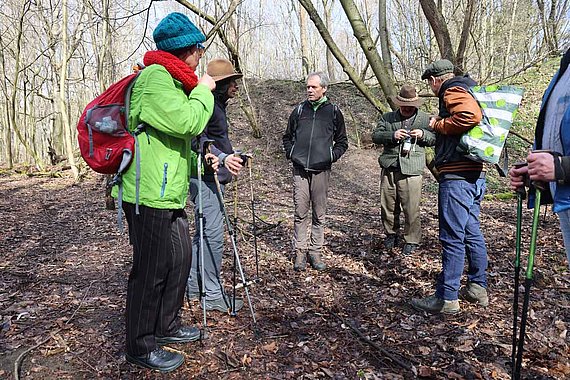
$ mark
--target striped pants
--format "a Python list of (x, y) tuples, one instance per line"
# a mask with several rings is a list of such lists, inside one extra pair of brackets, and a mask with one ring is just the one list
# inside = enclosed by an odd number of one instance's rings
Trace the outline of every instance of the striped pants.
[(183, 304), (184, 295), (191, 264), (191, 242), (187, 217), (184, 209), (168, 210), (139, 206), (139, 215), (135, 215), (135, 205), (125, 202), (123, 206), (129, 228), (130, 241), (133, 247), (133, 262), (128, 281), (126, 309), (126, 348), (129, 355), (140, 356), (156, 349), (155, 336), (171, 336), (180, 327), (179, 312)]

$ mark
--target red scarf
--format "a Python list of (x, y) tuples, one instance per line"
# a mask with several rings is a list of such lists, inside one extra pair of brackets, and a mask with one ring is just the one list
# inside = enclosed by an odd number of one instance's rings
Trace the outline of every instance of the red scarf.
[(182, 83), (186, 92), (189, 93), (194, 88), (195, 88), (198, 82), (198, 78), (194, 71), (184, 62), (177, 57), (168, 52), (160, 50), (153, 51), (149, 51), (145, 54), (143, 62), (147, 66), (154, 64), (158, 64), (166, 68), (167, 71), (176, 79)]

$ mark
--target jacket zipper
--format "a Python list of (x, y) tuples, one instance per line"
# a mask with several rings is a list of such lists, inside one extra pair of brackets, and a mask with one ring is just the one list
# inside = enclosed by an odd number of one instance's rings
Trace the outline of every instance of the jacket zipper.
[(313, 117), (311, 131), (309, 143), (309, 149), (307, 159), (306, 168), (309, 169), (310, 158), (311, 152), (313, 135), (315, 122), (316, 116), (316, 110), (313, 110)]
[(163, 178), (161, 189), (160, 198), (164, 197), (165, 189), (167, 182), (167, 175), (168, 163), (164, 163)]

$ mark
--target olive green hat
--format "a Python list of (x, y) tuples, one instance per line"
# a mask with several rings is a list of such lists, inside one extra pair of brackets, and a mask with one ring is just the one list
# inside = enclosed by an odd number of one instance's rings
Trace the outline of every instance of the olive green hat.
[(434, 62), (428, 65), (421, 77), (422, 80), (425, 80), (431, 77), (438, 77), (448, 73), (452, 73), (454, 70), (454, 66), (452, 62), (446, 59), (442, 59)]

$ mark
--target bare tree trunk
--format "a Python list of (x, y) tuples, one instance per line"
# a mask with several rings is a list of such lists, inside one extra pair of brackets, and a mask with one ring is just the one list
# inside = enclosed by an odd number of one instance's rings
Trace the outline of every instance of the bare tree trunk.
[(13, 86), (8, 109), (8, 129), (12, 129), (16, 134), (19, 140), (24, 147), (26, 152), (33, 158), (37, 168), (42, 171), (44, 170), (44, 166), (39, 157), (37, 156), (28, 142), (22, 134), (18, 126), (17, 115), (17, 110), (19, 105), (18, 92), (18, 84), (20, 80), (21, 66), (22, 43), (22, 39), (24, 27), (24, 22), (30, 9), (31, 3), (27, 1), (22, 8), (22, 12), (18, 21), (17, 41), (16, 46), (14, 76), (12, 82)]
[(390, 36), (389, 35), (386, 16), (387, 8), (386, 0), (379, 0), (378, 4), (379, 8), (378, 12), (379, 24), (379, 41), (381, 50), (382, 60), (387, 70), (392, 78), (394, 77), (392, 61), (391, 52), (389, 47), (390, 45), (389, 40)]
[(455, 54), (452, 46), (450, 34), (445, 20), (441, 11), (441, 7), (436, 6), (434, 0), (419, 0), (422, 9), (434, 33), (440, 52), (442, 58), (450, 60), (451, 62), (455, 62)]
[[(12, 137), (11, 124), (9, 118), (9, 107), (6, 103), (4, 111), (2, 112), (3, 118), (3, 123), (6, 127), (4, 140), (5, 142), (6, 159), (8, 164), (8, 168), (11, 169), (13, 168), (12, 141)], [(5, 55), (0, 53), (0, 60), (2, 71), (2, 76), (7, 79), (6, 64)], [(2, 83), (2, 91), (6, 99), (8, 98), (7, 86), (6, 85), (6, 79)], [(5, 52), (5, 47), (4, 42), (2, 39), (2, 33), (0, 33), (0, 50)]]
[(557, 53), (558, 51), (559, 45), (557, 29), (556, 12), (558, 8), (558, 0), (551, 0), (551, 6), (547, 26), (550, 31), (551, 41), (552, 41), (553, 53)]
[(504, 78), (506, 75), (508, 63), (512, 45), (513, 39), (514, 24), (516, 19), (516, 13), (518, 2), (518, 0), (513, 0), (512, 10), (510, 24), (507, 41), (507, 45), (505, 53), (503, 60), (503, 65), (501, 73), (501, 77)]
[(457, 50), (455, 65), (458, 72), (463, 73), (466, 71), (464, 64), (465, 53), (473, 19), (475, 8), (475, 0), (468, 0), (464, 17), (460, 39)]
[(306, 78), (310, 72), (308, 54), (309, 50), (308, 46), (307, 27), (307, 13), (303, 7), (299, 7), (298, 13), (299, 17), (300, 37), (301, 55), (301, 59), (302, 73), (304, 78)]
[[(102, 41), (96, 55), (97, 61), (97, 79), (99, 86), (99, 93), (101, 93), (111, 84), (112, 78), (110, 67), (112, 67), (112, 61), (111, 48), (113, 40), (112, 35), (110, 15), (110, 0), (103, 0), (101, 4), (103, 8), (101, 13), (103, 17), (102, 20), (103, 26), (102, 28), (103, 32), (101, 38), (97, 38), (95, 28), (90, 29), (93, 41)], [(112, 196), (112, 187), (108, 185), (113, 180), (113, 175), (105, 175), (103, 181), (105, 188), (105, 208), (108, 210), (115, 210), (115, 202)]]
[(358, 74), (348, 61), (334, 41), (315, 8), (310, 0), (298, 0), (305, 9), (319, 32), (323, 40), (327, 45), (350, 79), (371, 104), (377, 109), (382, 112), (387, 112), (388, 108), (375, 96), (361, 79)]
[(62, 3), (62, 20), (63, 18), (61, 36), (61, 65), (60, 70), (58, 102), (61, 119), (62, 127), (64, 134), (64, 142), (66, 150), (66, 155), (76, 181), (79, 177), (79, 170), (75, 160), (73, 145), (71, 138), (70, 124), (66, 101), (68, 58), (68, 44), (69, 44), (67, 31), (68, 23), (68, 0), (63, 0)]
[[(495, 37), (493, 31), (493, 26), (495, 23), (494, 12), (490, 12), (489, 18), (486, 20), (488, 32), (487, 33), (487, 40), (486, 47), (488, 51), (495, 52)], [(493, 76), (495, 65), (495, 54), (488, 54), (487, 69), (487, 77)], [(489, 5), (491, 10), (493, 10), (495, 6), (495, 0), (489, 0)]]
[[(539, 9), (539, 15), (544, 35), (544, 40), (547, 46), (548, 53), (555, 51), (555, 44), (548, 24), (547, 17), (545, 11), (545, 4), (544, 0), (537, 0), (537, 5)], [(556, 0), (551, 0), (554, 2)]]
[(369, 32), (365, 25), (353, 0), (340, 0), (341, 4), (349, 20), (355, 36), (360, 44), (361, 48), (367, 59), (379, 83), (386, 98), (392, 109), (397, 108), (393, 103), (392, 98), (395, 94), (394, 89), (394, 79), (391, 74), (387, 70), (379, 54), (375, 44), (371, 37)]
[[(331, 30), (331, 19), (332, 7), (334, 3), (334, 0), (322, 0), (324, 9), (325, 25), (328, 30)], [(332, 53), (327, 46), (326, 53), (326, 58), (328, 75), (331, 81), (335, 81), (334, 64), (334, 58)]]

